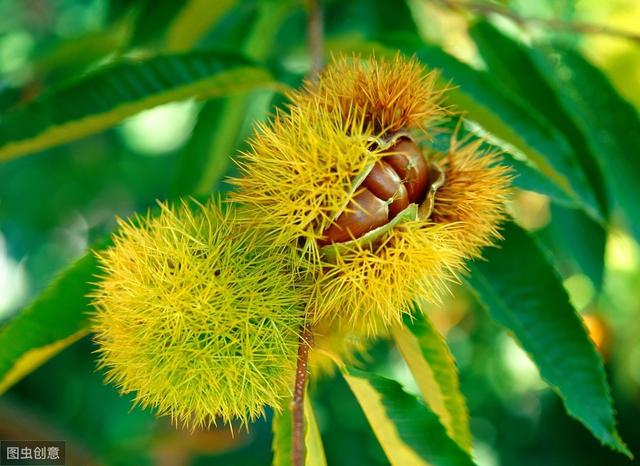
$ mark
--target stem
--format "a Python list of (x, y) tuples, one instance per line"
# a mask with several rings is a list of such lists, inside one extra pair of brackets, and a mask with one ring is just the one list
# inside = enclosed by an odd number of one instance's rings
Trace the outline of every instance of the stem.
[[(308, 379), (308, 362), (309, 352), (313, 344), (313, 335), (310, 324), (306, 323), (302, 328), (298, 349), (296, 375), (291, 407), (292, 428), (291, 441), (291, 452), (292, 466), (305, 466), (305, 440), (304, 401), (305, 391)], [(317, 86), (320, 72), (323, 66), (324, 50), (323, 17), (321, 0), (308, 0), (308, 41), (311, 63), (308, 79)]]
[(308, 41), (311, 63), (309, 75), (309, 79), (316, 85), (321, 70), (323, 66), (324, 49), (323, 17), (321, 0), (308, 0), (308, 8), (309, 12), (308, 21)]
[(584, 34), (602, 34), (622, 38), (640, 43), (640, 34), (613, 28), (608, 26), (582, 22), (566, 21), (554, 19), (530, 18), (523, 17), (511, 9), (495, 4), (469, 0), (435, 0), (439, 3), (452, 10), (466, 10), (473, 11), (482, 16), (489, 16), (494, 14), (506, 17), (522, 27), (529, 25), (536, 25), (548, 28)]
[(292, 466), (304, 466), (305, 462), (305, 448), (304, 399), (306, 386), (308, 378), (308, 359), (309, 351), (313, 343), (313, 335), (309, 325), (305, 325), (300, 336), (297, 359), (297, 364), (295, 384), (291, 407), (292, 423)]

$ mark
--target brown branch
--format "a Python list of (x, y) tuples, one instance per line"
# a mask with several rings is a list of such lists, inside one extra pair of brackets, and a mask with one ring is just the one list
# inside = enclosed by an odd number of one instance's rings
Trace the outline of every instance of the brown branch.
[(615, 28), (608, 26), (576, 21), (567, 21), (555, 19), (529, 18), (520, 16), (518, 13), (506, 7), (500, 5), (470, 0), (432, 0), (446, 7), (451, 10), (462, 11), (472, 11), (482, 16), (498, 15), (510, 19), (521, 27), (525, 28), (532, 25), (547, 28), (582, 34), (602, 34), (621, 38), (640, 43), (640, 34)]
[(313, 343), (313, 335), (309, 325), (305, 325), (300, 336), (297, 359), (297, 365), (295, 382), (293, 396), (291, 406), (292, 428), (292, 448), (291, 450), (292, 466), (304, 466), (305, 462), (305, 444), (304, 399), (308, 376), (308, 361), (309, 351)]
[(308, 42), (311, 64), (309, 74), (309, 79), (316, 84), (320, 71), (322, 70), (324, 58), (324, 41), (322, 5), (321, 0), (308, 0)]
[[(291, 406), (292, 429), (291, 438), (291, 452), (292, 466), (305, 466), (305, 441), (304, 400), (305, 392), (308, 379), (308, 364), (309, 352), (313, 344), (313, 334), (309, 323), (303, 326), (299, 341), (295, 382)], [(308, 43), (311, 62), (308, 78), (315, 86), (318, 81), (320, 72), (323, 66), (324, 56), (324, 46), (323, 17), (321, 0), (308, 0)]]

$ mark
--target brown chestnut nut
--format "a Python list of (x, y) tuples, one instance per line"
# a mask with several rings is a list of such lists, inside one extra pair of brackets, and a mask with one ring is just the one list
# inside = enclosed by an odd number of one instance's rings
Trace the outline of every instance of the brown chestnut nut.
[(429, 171), (428, 165), (418, 145), (409, 139), (402, 138), (387, 151), (392, 154), (385, 156), (383, 160), (393, 167), (402, 180), (408, 192), (410, 203), (422, 203), (428, 187)]
[(409, 198), (407, 190), (397, 172), (387, 163), (383, 161), (378, 161), (363, 182), (363, 186), (370, 190), (374, 195), (383, 200), (388, 201), (393, 200), (389, 207), (389, 219), (392, 219), (409, 205)]
[(317, 242), (322, 246), (331, 243), (350, 241), (355, 238), (359, 238), (367, 232), (384, 225), (389, 222), (389, 208), (388, 203), (375, 196), (372, 192), (365, 188), (360, 188), (345, 210), (338, 217), (323, 233), (323, 238)]

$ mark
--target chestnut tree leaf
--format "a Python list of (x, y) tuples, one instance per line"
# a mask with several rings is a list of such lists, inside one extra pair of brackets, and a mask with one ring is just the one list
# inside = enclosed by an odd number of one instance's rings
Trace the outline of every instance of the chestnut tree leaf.
[[(206, 102), (200, 111), (190, 139), (185, 145), (181, 153), (172, 187), (172, 195), (177, 196), (208, 193), (213, 190), (220, 191), (226, 188), (221, 182), (224, 177), (232, 175), (235, 168), (231, 157), (243, 148), (243, 141), (251, 132), (256, 121), (266, 118), (274, 93), (270, 90), (258, 90), (218, 98)], [(264, 62), (271, 51), (270, 47), (282, 24), (294, 6), (290, 1), (273, 2), (265, 1), (258, 4), (257, 14), (243, 40), (241, 48), (246, 55), (259, 62)]]
[(605, 221), (609, 210), (604, 178), (596, 163), (597, 155), (587, 143), (586, 135), (576, 123), (571, 113), (560, 104), (562, 90), (554, 90), (544, 75), (535, 64), (536, 57), (540, 52), (535, 46), (531, 47), (504, 33), (490, 22), (485, 20), (479, 20), (470, 27), (470, 35), (474, 40), (479, 52), (487, 66), (488, 73), (499, 82), (504, 90), (542, 116), (564, 135), (584, 172), (593, 191)]
[[(89, 333), (89, 323), (88, 312), (91, 307), (90, 300), (87, 296), (93, 288), (94, 275), (98, 272), (98, 264), (93, 252), (88, 252), (60, 274), (33, 302), (14, 317), (0, 327), (0, 395), (23, 377), (38, 367), (63, 349)], [(106, 242), (98, 247), (107, 246)]]
[(126, 61), (107, 66), (64, 86), (47, 91), (31, 102), (6, 113), (0, 123), (0, 162), (28, 153), (40, 150), (77, 139), (103, 130), (140, 111), (169, 102), (191, 98), (205, 98), (272, 86), (273, 82), (270, 73), (240, 56), (218, 51), (199, 51), (182, 54), (162, 55), (139, 61)]
[(166, 44), (169, 51), (186, 51), (193, 47), (217, 21), (221, 19), (223, 15), (235, 6), (238, 0), (217, 0), (215, 3), (208, 0), (190, 0), (184, 4), (179, 12), (174, 18), (167, 32)]
[(619, 209), (636, 239), (640, 241), (640, 204), (638, 200), (637, 181), (640, 176), (640, 116), (635, 108), (620, 96), (604, 73), (592, 64), (577, 51), (569, 47), (558, 44), (546, 45), (540, 43), (534, 56), (536, 65), (546, 78), (557, 95), (564, 110), (570, 114), (586, 138), (588, 146), (597, 159), (597, 164), (604, 177), (613, 208)]
[(508, 223), (502, 232), (505, 239), (496, 247), (487, 249), (483, 255), (486, 260), (476, 261), (470, 265), (471, 276), (467, 280), (492, 318), (506, 327), (529, 355), (538, 368), (542, 377), (561, 397), (568, 413), (584, 424), (599, 441), (613, 449), (630, 456), (629, 451), (617, 432), (615, 416), (609, 388), (601, 359), (587, 333), (584, 324), (575, 311), (557, 273), (547, 260), (536, 242), (524, 230), (512, 223)]
[[(275, 414), (272, 425), (273, 434), (274, 434), (272, 447), (274, 455), (272, 464), (275, 466), (291, 466), (291, 447), (292, 420), (291, 416), (290, 403), (282, 403), (285, 407), (281, 412)], [(305, 437), (305, 466), (326, 466), (326, 460), (323, 446), (312, 403), (307, 388), (307, 392), (304, 401)]]
[(405, 392), (399, 383), (378, 375), (353, 369), (343, 369), (343, 376), (361, 407), (373, 431), (392, 466), (471, 466), (475, 464), (468, 453), (447, 435), (446, 429), (439, 420), (438, 415), (412, 395)]
[(392, 335), (396, 346), (402, 355), (412, 373), (415, 380), (426, 403), (438, 416), (445, 427), (449, 436), (453, 439), (465, 450), (470, 452), (472, 444), (469, 426), (469, 418), (465, 400), (460, 390), (457, 370), (452, 356), (443, 338), (425, 315), (417, 308), (412, 319), (407, 319), (406, 325), (396, 327), (392, 329)]

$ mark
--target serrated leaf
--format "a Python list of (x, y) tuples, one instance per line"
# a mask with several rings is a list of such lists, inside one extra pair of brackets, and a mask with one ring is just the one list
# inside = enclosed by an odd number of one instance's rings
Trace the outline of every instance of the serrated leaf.
[(396, 346), (405, 360), (427, 404), (438, 416), (445, 427), (449, 436), (454, 440), (465, 450), (470, 452), (472, 445), (468, 413), (465, 400), (461, 392), (455, 363), (443, 338), (433, 326), (426, 316), (417, 309), (412, 320), (406, 322), (406, 326), (395, 327), (391, 332)]
[(550, 208), (551, 220), (545, 228), (536, 232), (536, 236), (553, 252), (553, 257), (557, 262), (559, 270), (564, 276), (574, 273), (583, 273), (590, 279), (597, 291), (601, 290), (603, 283), (605, 252), (607, 237), (607, 232), (605, 228), (581, 211), (552, 204)]
[(539, 53), (534, 56), (536, 65), (545, 76), (557, 95), (564, 110), (571, 115), (586, 138), (591, 151), (595, 156), (609, 188), (614, 206), (620, 209), (636, 239), (640, 240), (640, 204), (638, 200), (637, 180), (640, 176), (640, 161), (637, 155), (640, 151), (640, 117), (636, 109), (619, 95), (603, 72), (589, 62), (575, 50), (565, 46), (556, 45), (550, 46), (539, 45)]
[(469, 32), (474, 40), (491, 76), (507, 89), (548, 121), (565, 136), (584, 172), (595, 195), (604, 218), (606, 219), (608, 213), (607, 196), (602, 175), (596, 164), (596, 155), (588, 145), (584, 135), (575, 123), (570, 113), (566, 112), (560, 103), (560, 97), (549, 84), (535, 64), (535, 57), (539, 51), (505, 34), (491, 23), (485, 20), (481, 20), (472, 25)]
[(371, 373), (351, 369), (348, 371), (344, 370), (343, 375), (361, 407), (389, 461), (394, 466), (470, 466), (475, 464), (470, 456), (454, 441), (447, 435), (445, 427), (441, 424), (436, 414), (419, 402), (417, 398), (405, 392), (397, 382)]
[(482, 125), (489, 132), (515, 146), (525, 154), (543, 173), (566, 191), (570, 197), (577, 197), (584, 209), (591, 215), (600, 220), (603, 216), (590, 186), (573, 150), (563, 135), (554, 127), (546, 122), (544, 118), (502, 90), (488, 74), (475, 70), (436, 47), (426, 46), (417, 51), (418, 58), (430, 67), (441, 69), (445, 78), (451, 80), (456, 87), (448, 93), (448, 100), (467, 113), (468, 117)]
[[(556, 184), (553, 179), (548, 178), (537, 168), (528, 161), (522, 160), (523, 157), (513, 154), (513, 147), (500, 145), (500, 141), (488, 140), (485, 134), (480, 150), (488, 152), (502, 153), (501, 164), (512, 168), (514, 176), (513, 185), (518, 188), (536, 192), (548, 196), (556, 202), (562, 205), (574, 207), (578, 205), (577, 201), (569, 197), (562, 187)], [(455, 133), (458, 140), (478, 141), (481, 137), (468, 123), (463, 117), (452, 119), (439, 125), (446, 131), (435, 131), (433, 137), (425, 143), (434, 150), (445, 153), (450, 149), (452, 139), (451, 134)]]
[[(274, 454), (272, 466), (291, 466), (291, 442), (292, 424), (291, 413), (289, 403), (284, 403), (285, 408), (274, 416), (272, 428), (274, 434), (272, 447)], [(304, 401), (305, 433), (305, 452), (306, 450), (305, 463), (306, 466), (326, 466), (326, 460), (322, 442), (311, 400), (307, 391)]]
[(57, 353), (89, 332), (88, 312), (90, 308), (90, 299), (86, 296), (93, 288), (92, 282), (98, 269), (97, 260), (90, 251), (60, 274), (36, 300), (12, 319), (3, 325), (0, 331), (0, 394), (6, 391), (11, 386)]
[(536, 243), (525, 231), (510, 222), (505, 227), (502, 233), (505, 239), (497, 248), (491, 248), (485, 251), (485, 261), (477, 261), (470, 265), (471, 274), (468, 281), (492, 317), (511, 331), (516, 339), (530, 356), (538, 368), (541, 375), (561, 397), (569, 414), (581, 422), (604, 444), (618, 451), (631, 455), (618, 435), (612, 402), (602, 362), (587, 334), (583, 323), (571, 305), (557, 273), (549, 263)]
[(0, 161), (67, 142), (105, 129), (142, 110), (175, 100), (219, 96), (268, 86), (273, 83), (270, 73), (241, 57), (217, 51), (203, 51), (191, 53), (159, 56), (136, 62), (124, 62), (103, 68), (73, 83), (42, 95), (32, 102), (4, 115), (0, 125)]

